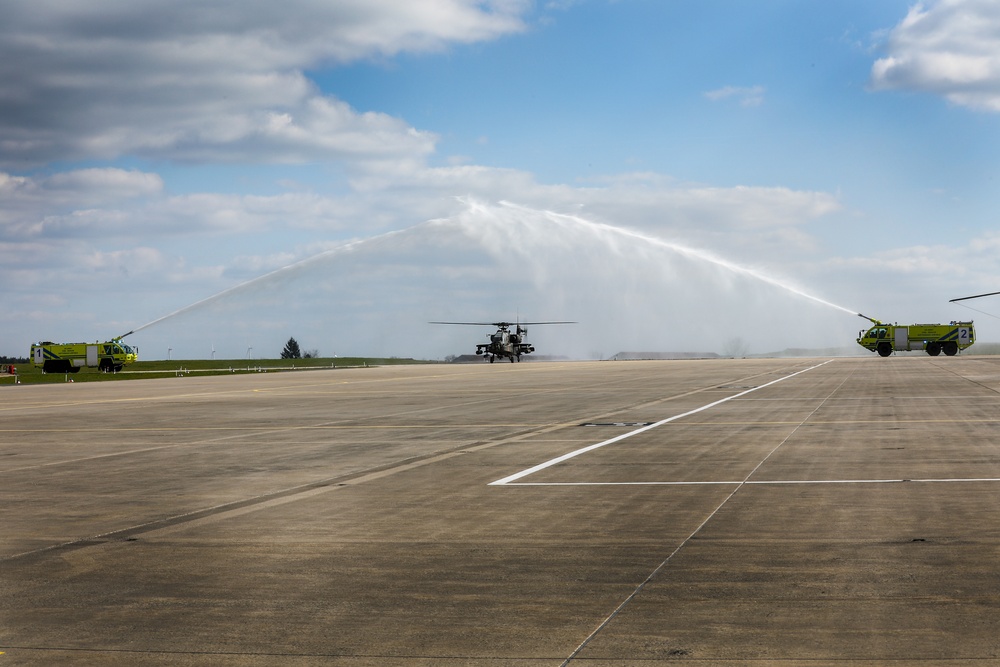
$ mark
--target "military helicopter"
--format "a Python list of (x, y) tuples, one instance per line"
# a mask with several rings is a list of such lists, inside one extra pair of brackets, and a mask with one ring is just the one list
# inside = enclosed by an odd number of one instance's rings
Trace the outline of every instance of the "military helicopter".
[[(429, 322), (434, 324), (480, 326), (497, 326), (497, 331), (489, 336), (489, 342), (477, 344), (476, 349), (476, 355), (485, 355), (483, 359), (493, 363), (497, 357), (502, 358), (508, 358), (512, 363), (516, 361), (520, 362), (521, 355), (530, 353), (535, 350), (534, 346), (526, 342), (527, 325), (572, 324), (577, 322), (557, 321), (516, 323), (502, 322), (485, 323), (479, 322)], [(515, 327), (512, 332), (510, 327)]]

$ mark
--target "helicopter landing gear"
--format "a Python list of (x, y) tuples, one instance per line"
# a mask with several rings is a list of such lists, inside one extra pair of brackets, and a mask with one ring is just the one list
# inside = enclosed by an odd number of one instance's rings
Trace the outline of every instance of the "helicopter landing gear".
[(495, 359), (495, 357), (494, 355), (490, 355), (489, 357), (489, 361), (490, 363), (494, 363)]

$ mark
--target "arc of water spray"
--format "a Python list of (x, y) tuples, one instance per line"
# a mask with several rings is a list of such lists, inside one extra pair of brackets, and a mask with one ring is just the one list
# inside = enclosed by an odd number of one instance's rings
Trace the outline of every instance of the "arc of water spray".
[[(719, 258), (709, 253), (646, 235), (630, 229), (595, 222), (572, 215), (543, 211), (551, 218), (571, 221), (580, 226), (635, 239), (713, 264), (736, 274), (750, 277), (798, 296), (847, 313), (858, 315), (866, 319), (871, 319), (864, 315), (806, 292), (753, 269)], [(249, 280), (183, 307), (140, 326), (119, 337), (124, 337), (242, 291), (280, 275), (290, 274), (324, 258), (353, 251), (361, 246), (411, 232), (424, 226), (442, 222), (441, 220), (433, 220), (402, 230), (396, 230), (365, 239), (350, 242), (312, 256)], [(499, 202), (502, 206), (523, 211), (538, 212), (507, 202)], [(476, 202), (462, 199), (471, 208), (477, 207)]]
[(371, 243), (404, 233), (409, 230), (396, 230), (368, 238), (350, 242), (312, 256), (249, 280), (188, 305), (140, 326), (118, 338), (121, 338), (152, 326), (179, 315), (196, 309), (245, 290), (257, 284), (284, 274), (291, 274), (312, 263), (324, 258), (338, 254), (350, 252), (362, 245)]
[(790, 285), (784, 283), (772, 277), (750, 268), (742, 266), (714, 256), (705, 252), (675, 244), (627, 230), (621, 228), (620, 233), (631, 235), (649, 242), (669, 248), (681, 254), (697, 258), (714, 264), (738, 274), (742, 274), (791, 293), (798, 296), (853, 315), (862, 315), (853, 310), (828, 301)]
[[(844, 312), (870, 319), (856, 311), (825, 300), (753, 269), (733, 263), (708, 253), (637, 232), (629, 229), (591, 221), (576, 216), (546, 211), (549, 216), (570, 220), (580, 225), (640, 240), (658, 246), (663, 247), (682, 255), (695, 258), (715, 265), (734, 273), (744, 275), (789, 292), (798, 296)], [(508, 202), (501, 202), (503, 205), (524, 210), (523, 208)]]

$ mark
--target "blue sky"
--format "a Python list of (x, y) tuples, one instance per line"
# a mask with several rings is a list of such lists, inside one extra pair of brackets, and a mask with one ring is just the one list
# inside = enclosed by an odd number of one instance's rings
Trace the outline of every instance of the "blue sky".
[(947, 303), (951, 298), (1000, 289), (995, 218), (1000, 178), (1000, 6), (984, 0), (926, 2), (673, 2), (648, 0), (476, 1), (298, 0), (285, 4), (229, 2), (131, 3), (35, 3), (11, 8), (0, 37), (0, 190), (0, 281), (8, 298), (0, 354), (25, 354), (33, 340), (93, 340), (140, 328), (130, 339), (146, 358), (191, 357), (277, 356), (289, 335), (323, 354), (436, 357), (467, 352), (490, 331), (428, 326), (429, 320), (571, 319), (581, 323), (570, 331), (532, 330), (538, 351), (587, 358), (628, 350), (723, 351), (738, 339), (756, 353), (799, 347), (851, 346), (862, 319), (759, 279), (763, 276), (836, 305), (892, 321), (939, 321), (975, 317), (982, 340), (1000, 340), (996, 304), (975, 301), (982, 314)]

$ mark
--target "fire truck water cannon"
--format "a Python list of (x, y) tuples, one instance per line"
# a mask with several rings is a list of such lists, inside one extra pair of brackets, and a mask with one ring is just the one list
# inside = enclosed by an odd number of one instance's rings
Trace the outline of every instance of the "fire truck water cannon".
[(882, 322), (878, 320), (865, 315), (861, 313), (858, 313), (858, 316), (864, 319), (868, 320), (874, 324), (874, 325), (879, 326), (883, 325), (883, 323)]

